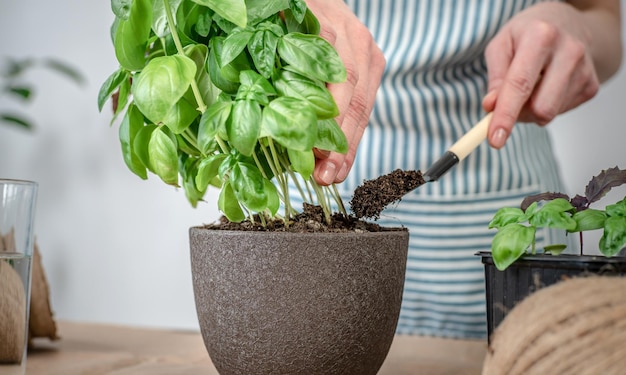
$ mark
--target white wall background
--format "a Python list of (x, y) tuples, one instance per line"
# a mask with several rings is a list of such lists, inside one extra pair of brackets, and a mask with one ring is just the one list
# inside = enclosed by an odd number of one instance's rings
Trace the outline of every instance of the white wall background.
[[(187, 230), (191, 226), (218, 219), (213, 197), (196, 209), (191, 208), (182, 192), (164, 184), (154, 176), (143, 182), (127, 170), (122, 160), (117, 137), (117, 126), (109, 128), (110, 113), (98, 113), (96, 99), (100, 85), (117, 67), (108, 32), (112, 17), (109, 1), (60, 0), (56, 1), (28, 0), (13, 1), (0, 0), (0, 57), (55, 57), (71, 63), (85, 75), (88, 84), (81, 88), (59, 76), (39, 68), (27, 77), (36, 84), (36, 97), (27, 114), (38, 124), (34, 133), (0, 124), (0, 177), (37, 180), (40, 187), (35, 230), (51, 288), (52, 306), (58, 319), (68, 320), (182, 328), (197, 328), (189, 265)], [(617, 165), (626, 169), (626, 69), (623, 69), (592, 101), (558, 119), (551, 126), (569, 194), (582, 193), (589, 178), (600, 170)], [(0, 104), (0, 108), (16, 107), (5, 99)]]

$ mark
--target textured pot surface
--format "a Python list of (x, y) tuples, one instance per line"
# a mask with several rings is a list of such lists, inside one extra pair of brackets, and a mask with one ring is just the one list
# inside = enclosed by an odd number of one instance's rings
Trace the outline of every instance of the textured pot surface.
[(372, 233), (315, 233), (247, 232), (211, 230), (194, 227), (190, 229), (192, 272), (198, 318), (207, 350), (218, 371), (223, 375), (232, 374), (376, 374), (387, 354), (395, 333), (403, 290), (408, 242), (408, 231), (391, 231)]

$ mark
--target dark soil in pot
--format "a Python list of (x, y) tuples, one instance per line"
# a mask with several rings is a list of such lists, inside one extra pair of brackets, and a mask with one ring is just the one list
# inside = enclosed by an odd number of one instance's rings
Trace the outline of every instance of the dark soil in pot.
[(325, 220), (323, 211), (321, 207), (305, 203), (303, 206), (303, 211), (297, 215), (290, 221), (288, 226), (281, 220), (274, 220), (266, 221), (266, 226), (262, 225), (257, 215), (254, 222), (248, 220), (238, 223), (228, 221), (224, 216), (219, 223), (205, 225), (204, 227), (210, 229), (245, 231), (284, 232), (304, 233), (321, 232), (377, 232), (389, 230), (386, 228), (382, 227), (377, 224), (365, 221), (352, 216), (348, 216), (338, 213), (332, 215), (329, 223)]

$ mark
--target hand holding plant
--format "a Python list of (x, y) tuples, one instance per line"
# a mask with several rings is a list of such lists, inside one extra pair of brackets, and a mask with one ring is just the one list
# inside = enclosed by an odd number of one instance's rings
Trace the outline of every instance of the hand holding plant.
[[(589, 208), (591, 204), (601, 199), (613, 188), (626, 183), (626, 171), (615, 167), (603, 171), (598, 175), (592, 178), (586, 188), (584, 196), (577, 195), (571, 198), (561, 193), (542, 193), (525, 198), (520, 208), (503, 208), (498, 211), (490, 223), (489, 228), (499, 229), (492, 242), (492, 254), (496, 267), (500, 270), (504, 270), (529, 250), (535, 255), (535, 237), (536, 229), (540, 227), (562, 229), (569, 233), (580, 232), (581, 242), (581, 255), (583, 242), (582, 233), (589, 230), (603, 229), (603, 234), (599, 242), (599, 251), (607, 257), (613, 256), (626, 246), (626, 197), (620, 201), (607, 206), (604, 210)], [(545, 252), (557, 254), (565, 249), (565, 245), (555, 244), (544, 248)]]
[(302, 0), (112, 0), (112, 9), (116, 16), (111, 32), (120, 68), (110, 76), (102, 86), (98, 100), (100, 111), (108, 99), (114, 97), (114, 116), (123, 115), (119, 130), (123, 156), (128, 168), (144, 180), (151, 171), (169, 185), (182, 186), (193, 207), (203, 198), (210, 185), (220, 189), (218, 207), (230, 221), (254, 220), (255, 212), (263, 223), (266, 218), (277, 218), (281, 201), (285, 210), (285, 223), (296, 212), (289, 201), (289, 181), (298, 187), (305, 202), (315, 202), (324, 208), (326, 219), (330, 218), (331, 199), (335, 199), (342, 210), (343, 205), (334, 187), (320, 187), (312, 177), (315, 164), (313, 148), (342, 153), (348, 150), (347, 139), (335, 120), (339, 111), (326, 85), (346, 80), (346, 71), (334, 48), (319, 36), (319, 23)]

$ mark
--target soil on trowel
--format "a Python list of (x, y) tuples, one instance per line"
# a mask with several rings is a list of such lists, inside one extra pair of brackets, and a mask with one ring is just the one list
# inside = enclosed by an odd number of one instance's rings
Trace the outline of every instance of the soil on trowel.
[(302, 212), (292, 218), (287, 226), (283, 220), (266, 220), (266, 226), (262, 225), (259, 216), (255, 215), (254, 222), (247, 220), (239, 223), (231, 222), (223, 216), (218, 223), (206, 225), (207, 228), (223, 230), (254, 231), (310, 232), (378, 232), (388, 230), (375, 223), (368, 222), (349, 215), (347, 216), (340, 213), (335, 213), (331, 216), (329, 224), (325, 219), (323, 211), (320, 206), (305, 203)]
[(371, 180), (365, 180), (363, 184), (355, 189), (350, 205), (353, 213), (358, 218), (371, 218), (375, 220), (379, 219), (381, 213), (389, 204), (400, 201), (404, 195), (425, 183), (425, 181), (420, 171), (411, 170), (407, 171), (398, 169), (390, 173)]

